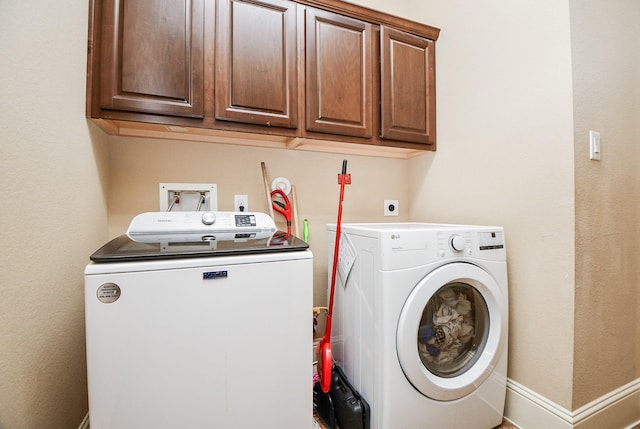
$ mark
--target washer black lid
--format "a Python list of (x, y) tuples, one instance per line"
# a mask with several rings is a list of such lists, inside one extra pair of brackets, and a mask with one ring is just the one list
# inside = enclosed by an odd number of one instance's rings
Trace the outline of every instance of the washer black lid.
[(239, 233), (230, 238), (228, 234), (218, 237), (214, 234), (209, 234), (202, 236), (187, 236), (184, 241), (163, 241), (163, 236), (155, 240), (146, 237), (144, 241), (135, 241), (127, 235), (122, 235), (110, 241), (91, 255), (90, 259), (95, 262), (115, 262), (166, 259), (256, 254), (266, 252), (277, 252), (300, 251), (308, 249), (308, 244), (299, 238), (281, 231), (277, 231), (266, 237), (262, 234)]

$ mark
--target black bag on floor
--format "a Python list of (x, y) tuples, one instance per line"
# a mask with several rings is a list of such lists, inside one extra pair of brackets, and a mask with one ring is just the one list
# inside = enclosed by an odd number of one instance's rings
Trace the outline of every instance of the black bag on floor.
[(323, 393), (319, 383), (314, 384), (314, 408), (317, 414), (328, 429), (370, 429), (370, 409), (368, 404), (352, 386), (339, 366), (335, 365), (333, 367), (329, 393)]

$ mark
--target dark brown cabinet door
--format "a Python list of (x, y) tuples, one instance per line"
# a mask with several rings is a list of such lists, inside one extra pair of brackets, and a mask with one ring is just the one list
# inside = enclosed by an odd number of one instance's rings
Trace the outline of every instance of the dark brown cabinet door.
[(204, 113), (204, 55), (203, 51), (204, 35), (204, 19), (203, 0), (105, 0), (97, 3), (102, 5), (99, 105), (104, 109), (151, 113), (175, 116), (202, 117)]
[(297, 5), (292, 2), (280, 0), (219, 0), (217, 4), (217, 11), (215, 99), (215, 116), (217, 120), (222, 120), (279, 127), (296, 128), (298, 120), (297, 34), (296, 15)]
[(308, 8), (306, 12), (306, 126), (308, 131), (363, 137), (372, 137), (373, 46), (372, 24), (324, 11)]
[(381, 138), (388, 139), (429, 144), (435, 144), (435, 43), (427, 39), (381, 26)]

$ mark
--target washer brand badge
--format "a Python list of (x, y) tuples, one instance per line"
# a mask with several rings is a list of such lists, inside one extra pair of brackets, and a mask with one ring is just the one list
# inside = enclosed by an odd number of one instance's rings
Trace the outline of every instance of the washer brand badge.
[(226, 278), (228, 277), (228, 271), (224, 270), (226, 271), (220, 271), (204, 272), (203, 275), (203, 280), (213, 280), (217, 279)]
[(121, 294), (121, 289), (117, 284), (113, 283), (105, 283), (100, 286), (97, 291), (97, 296), (98, 300), (104, 303), (112, 303), (116, 301), (120, 298)]

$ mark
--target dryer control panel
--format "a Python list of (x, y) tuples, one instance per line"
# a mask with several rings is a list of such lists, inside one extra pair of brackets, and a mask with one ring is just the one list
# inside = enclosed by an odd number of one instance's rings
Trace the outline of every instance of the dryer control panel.
[(479, 251), (487, 250), (504, 249), (503, 231), (489, 231), (487, 232), (478, 232), (478, 237)]
[[(354, 243), (358, 241), (357, 247), (364, 248), (364, 242), (369, 242), (371, 246), (379, 245), (385, 257), (380, 263), (382, 270), (393, 270), (414, 267), (429, 263), (451, 258), (469, 258), (490, 261), (506, 261), (506, 254), (503, 228), (498, 226), (486, 226), (420, 223), (353, 223), (342, 225), (343, 238), (346, 234)], [(348, 259), (358, 258), (356, 250), (342, 251), (341, 256), (352, 254)], [(328, 231), (335, 231), (335, 225), (327, 225)], [(344, 245), (346, 239), (341, 242), (341, 249)]]
[(443, 258), (450, 256), (471, 256), (491, 260), (500, 260), (504, 258), (504, 245), (503, 230), (499, 228), (489, 230), (475, 230), (467, 231), (463, 230), (453, 231), (443, 231), (438, 234), (438, 256)]

